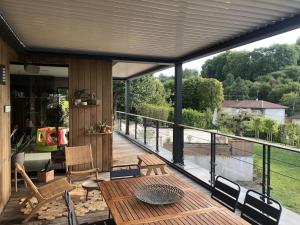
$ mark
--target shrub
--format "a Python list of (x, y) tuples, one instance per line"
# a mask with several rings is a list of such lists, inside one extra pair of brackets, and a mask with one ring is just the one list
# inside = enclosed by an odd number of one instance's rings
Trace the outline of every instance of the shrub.
[(140, 116), (141, 115), (157, 119), (167, 121), (169, 116), (169, 113), (172, 109), (168, 106), (161, 106), (150, 104), (143, 104), (137, 107), (137, 112)]
[[(189, 109), (183, 109), (182, 114), (182, 120), (184, 125), (186, 125), (201, 128), (211, 128), (212, 113), (211, 112), (209, 109), (204, 112), (199, 112), (199, 111), (188, 108)], [(170, 109), (168, 121), (174, 121), (174, 111)]]

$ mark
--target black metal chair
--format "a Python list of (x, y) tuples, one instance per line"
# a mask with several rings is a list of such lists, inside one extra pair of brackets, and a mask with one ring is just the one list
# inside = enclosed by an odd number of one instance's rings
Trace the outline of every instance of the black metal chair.
[(211, 197), (232, 211), (235, 212), (236, 207), (237, 205), (240, 192), (240, 187), (238, 184), (231, 181), (221, 176), (218, 176), (215, 181), (215, 182)]
[(87, 223), (79, 224), (78, 220), (76, 216), (74, 205), (72, 200), (68, 191), (65, 191), (65, 200), (67, 208), (68, 214), (68, 225), (115, 225), (115, 223), (113, 219), (108, 219), (106, 220), (89, 223)]
[(126, 165), (122, 165), (112, 166), (110, 172), (110, 179), (113, 180), (126, 178), (137, 177), (141, 175), (141, 173), (139, 165), (135, 164), (130, 164)]
[(279, 223), (280, 218), (282, 210), (280, 203), (273, 199), (257, 192), (253, 190), (247, 190), (246, 195), (241, 214), (241, 217), (250, 223), (254, 225), (278, 225)]

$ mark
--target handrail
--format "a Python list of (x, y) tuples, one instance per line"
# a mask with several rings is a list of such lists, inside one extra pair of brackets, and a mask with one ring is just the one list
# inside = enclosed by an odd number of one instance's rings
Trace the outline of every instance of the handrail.
[(141, 115), (129, 113), (124, 112), (120, 111), (116, 111), (116, 113), (125, 114), (123, 115), (128, 115), (132, 116), (139, 117), (146, 119), (148, 119), (160, 122), (169, 124), (174, 125), (174, 123), (172, 122), (167, 121), (153, 118)]
[[(192, 129), (200, 131), (214, 134), (218, 135), (232, 138), (236, 139), (250, 142), (258, 144), (265, 145), (272, 147), (278, 148), (289, 151), (300, 153), (300, 149), (293, 147), (280, 144), (274, 143), (268, 141), (253, 139), (255, 138), (242, 137), (229, 134), (226, 134), (218, 131), (208, 130), (201, 128), (199, 128), (182, 124), (180, 124), (176, 125), (184, 128)], [(140, 117), (142, 118), (160, 122), (165, 123), (172, 125), (175, 125), (173, 122), (157, 119), (149, 117), (136, 114), (128, 113), (120, 111), (116, 111), (116, 113), (118, 113), (131, 116)]]

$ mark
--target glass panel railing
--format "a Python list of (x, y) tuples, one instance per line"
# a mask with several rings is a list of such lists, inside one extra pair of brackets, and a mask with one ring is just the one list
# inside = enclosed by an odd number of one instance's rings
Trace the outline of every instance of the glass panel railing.
[(192, 129), (184, 129), (184, 167), (188, 172), (197, 177), (198, 177), (206, 183), (210, 183), (211, 179), (210, 172), (211, 166), (210, 161), (211, 163), (211, 137), (210, 133)]
[(278, 148), (272, 147), (270, 150), (270, 191), (271, 197), (275, 199), (281, 203), (284, 207), (300, 215), (300, 153)]

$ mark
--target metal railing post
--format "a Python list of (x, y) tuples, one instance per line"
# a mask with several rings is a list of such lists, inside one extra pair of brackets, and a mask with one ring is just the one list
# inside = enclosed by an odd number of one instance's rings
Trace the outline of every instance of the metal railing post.
[(159, 121), (156, 121), (156, 150), (158, 153), (159, 149)]
[(215, 164), (216, 156), (216, 135), (215, 133), (211, 133), (211, 185), (213, 188), (215, 181), (215, 170), (216, 162)]
[(266, 184), (265, 182), (266, 170), (265, 172), (266, 168), (265, 166), (266, 162), (266, 147), (267, 146), (263, 145), (263, 150), (262, 165), (262, 194), (265, 194), (266, 192), (265, 188)]
[(147, 142), (146, 137), (147, 139), (146, 132), (146, 125), (147, 127), (146, 122), (146, 118), (143, 118), (144, 134), (144, 143), (146, 146)]
[(270, 198), (271, 192), (271, 147), (272, 146), (268, 145), (267, 152), (267, 196), (269, 196)]
[(135, 139), (137, 139), (137, 117), (135, 117)]

